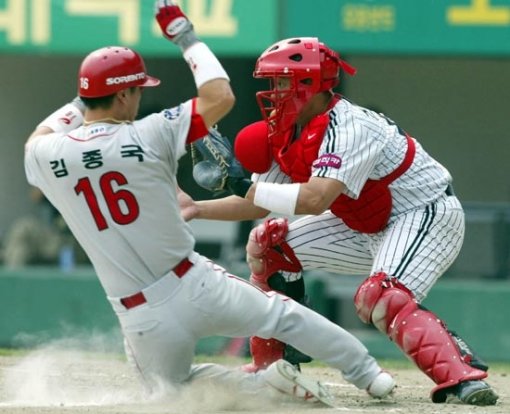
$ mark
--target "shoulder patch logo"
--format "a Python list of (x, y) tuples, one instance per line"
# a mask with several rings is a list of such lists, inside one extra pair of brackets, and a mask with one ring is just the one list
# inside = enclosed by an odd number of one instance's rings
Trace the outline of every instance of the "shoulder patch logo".
[(166, 108), (163, 112), (164, 117), (170, 120), (172, 120), (178, 118), (182, 111), (182, 105), (179, 105), (179, 106), (167, 109)]
[(342, 161), (340, 157), (334, 154), (324, 154), (314, 161), (312, 165), (314, 168), (327, 167), (339, 169), (341, 167)]

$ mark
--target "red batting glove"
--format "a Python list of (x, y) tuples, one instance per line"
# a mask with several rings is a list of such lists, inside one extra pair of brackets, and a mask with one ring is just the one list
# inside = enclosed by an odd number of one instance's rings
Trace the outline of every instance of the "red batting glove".
[(193, 25), (182, 11), (180, 7), (171, 0), (158, 0), (156, 3), (156, 19), (161, 29), (163, 34), (166, 38), (180, 46), (179, 40), (185, 32), (193, 32)]

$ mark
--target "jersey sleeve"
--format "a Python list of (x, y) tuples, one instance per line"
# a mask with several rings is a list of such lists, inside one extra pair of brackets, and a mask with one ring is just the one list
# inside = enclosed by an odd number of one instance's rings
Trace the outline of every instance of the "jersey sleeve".
[(251, 181), (255, 183), (260, 182), (267, 182), (279, 184), (285, 184), (292, 183), (291, 178), (282, 171), (277, 163), (274, 160), (269, 170), (265, 173), (261, 174), (253, 173), (251, 177)]
[(37, 179), (38, 176), (37, 171), (37, 161), (35, 156), (34, 147), (35, 141), (31, 141), (25, 145), (24, 164), (26, 177), (29, 184), (34, 186), (38, 186)]
[(43, 135), (33, 138), (25, 144), (24, 163), (25, 172), (28, 183), (36, 187), (40, 187), (43, 181), (41, 176), (42, 174), (42, 170), (40, 166), (40, 161), (37, 156), (38, 151), (38, 147), (42, 147), (45, 140), (50, 139), (53, 134), (49, 134), (47, 135)]
[(186, 153), (186, 144), (190, 130), (193, 126), (192, 122), (194, 107), (193, 100), (189, 100), (175, 107), (165, 109), (160, 112), (152, 114), (136, 122), (136, 128), (144, 138), (145, 144), (149, 145), (159, 154), (166, 154), (171, 160), (176, 161)]
[(50, 158), (50, 154), (53, 154), (62, 136), (56, 133), (42, 135), (33, 138), (25, 144), (24, 166), (27, 182), (31, 185), (40, 189), (48, 200), (52, 201), (54, 194), (54, 189), (49, 183), (49, 177), (57, 175), (61, 173), (67, 172), (65, 163), (62, 158)]
[(343, 182), (346, 186), (347, 195), (354, 198), (358, 198), (362, 188), (373, 171), (381, 155), (384, 144), (383, 136), (378, 128), (374, 128), (352, 111), (336, 112), (331, 115), (332, 119), (325, 134), (324, 139), (319, 150), (317, 159), (312, 163), (312, 176), (330, 178)]

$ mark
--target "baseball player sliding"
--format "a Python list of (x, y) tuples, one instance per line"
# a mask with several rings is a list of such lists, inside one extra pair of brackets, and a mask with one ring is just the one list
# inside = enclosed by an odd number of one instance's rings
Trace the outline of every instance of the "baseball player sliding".
[[(499, 397), (484, 380), (488, 367), (476, 357), (464, 341), (446, 327), (438, 317), (420, 304), (436, 281), (454, 261), (462, 245), (464, 232), (464, 214), (458, 199), (453, 195), (450, 173), (426, 152), (418, 142), (386, 116), (355, 104), (331, 91), (339, 82), (340, 69), (353, 76), (356, 70), (316, 38), (293, 38), (280, 41), (268, 48), (257, 60), (254, 77), (270, 80), (272, 89), (256, 93), (264, 120), (241, 129), (234, 142), (236, 157), (252, 173), (251, 181), (234, 176), (228, 177), (225, 186), (237, 195), (224, 198), (195, 202), (181, 193), (181, 204), (185, 219), (250, 220), (264, 218), (270, 211), (286, 215), (306, 215), (289, 224), (285, 219), (268, 219), (251, 232), (247, 246), (248, 261), (252, 271), (251, 281), (266, 291), (279, 290), (300, 301), (305, 295), (300, 270), (317, 269), (343, 274), (362, 274), (368, 277), (357, 290), (354, 300), (358, 315), (364, 322), (373, 324), (393, 341), (436, 385), (431, 394), (433, 402), (455, 400), (476, 405), (494, 405)], [(299, 363), (294, 354), (288, 357), (284, 342), (253, 337), (250, 342), (254, 363), (246, 369), (256, 372), (281, 356)]]
[(330, 395), (320, 383), (305, 377), (292, 365), (280, 358), (264, 371), (249, 373), (212, 364), (193, 365), (195, 344), (200, 338), (213, 335), (276, 338), (340, 370), (345, 379), (377, 398), (385, 397), (395, 388), (391, 375), (386, 374), (357, 339), (323, 317), (281, 294), (264, 291), (228, 273), (222, 268), (194, 251), (194, 240), (190, 227), (182, 218), (178, 202), (176, 175), (179, 158), (185, 153), (185, 146), (206, 136), (210, 128), (233, 108), (234, 98), (227, 73), (210, 49), (196, 37), (192, 24), (175, 3), (161, 0), (157, 2), (156, 17), (164, 36), (180, 47), (192, 70), (197, 88), (197, 96), (175, 107), (135, 120), (143, 91), (161, 82), (148, 74), (140, 54), (128, 48), (113, 46), (93, 51), (82, 61), (78, 77), (79, 98), (57, 110), (39, 124), (26, 143), (25, 165), (28, 181), (42, 190), (45, 195), (59, 210), (75, 236), (88, 255), (122, 327), (128, 359), (137, 370), (148, 392), (159, 391), (161, 386), (172, 386), (205, 379), (237, 387), (240, 391), (254, 393), (274, 389), (300, 398), (331, 404)]

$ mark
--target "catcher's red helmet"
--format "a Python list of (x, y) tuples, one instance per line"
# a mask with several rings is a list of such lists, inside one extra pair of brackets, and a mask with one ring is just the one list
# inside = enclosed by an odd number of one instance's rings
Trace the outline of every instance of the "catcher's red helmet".
[[(270, 137), (277, 133), (283, 133), (294, 124), (299, 113), (306, 103), (317, 93), (329, 90), (338, 85), (340, 68), (352, 76), (356, 70), (340, 58), (338, 54), (314, 37), (302, 37), (282, 40), (269, 47), (257, 60), (253, 77), (258, 78), (267, 78), (272, 82), (270, 91), (257, 92), (257, 100), (263, 116), (268, 124)], [(284, 90), (277, 87), (280, 78), (286, 78), (290, 80), (290, 88)]]
[(111, 46), (99, 49), (92, 52), (84, 59), (79, 70), (78, 81), (78, 93), (80, 97), (91, 98), (101, 97), (111, 95), (121, 90), (135, 86), (148, 87), (159, 86), (160, 80), (151, 76), (147, 75), (145, 65), (141, 56), (133, 50), (126, 47)]

